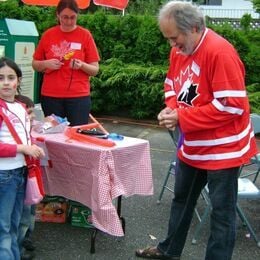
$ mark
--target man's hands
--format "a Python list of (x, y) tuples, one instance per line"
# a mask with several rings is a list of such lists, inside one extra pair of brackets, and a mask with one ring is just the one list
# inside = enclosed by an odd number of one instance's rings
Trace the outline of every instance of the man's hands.
[(178, 122), (178, 114), (176, 109), (172, 110), (171, 108), (167, 107), (166, 106), (158, 115), (159, 125), (165, 126), (165, 127), (169, 129), (173, 129), (177, 126)]

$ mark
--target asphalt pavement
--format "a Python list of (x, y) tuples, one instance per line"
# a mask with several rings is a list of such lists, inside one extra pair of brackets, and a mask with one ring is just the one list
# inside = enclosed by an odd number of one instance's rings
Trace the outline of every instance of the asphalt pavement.
[[(36, 260), (86, 260), (90, 259), (101, 260), (126, 260), (141, 259), (135, 257), (135, 250), (150, 245), (155, 245), (164, 238), (167, 231), (168, 220), (171, 202), (173, 194), (166, 190), (159, 205), (157, 201), (160, 192), (171, 161), (175, 152), (174, 146), (170, 137), (167, 131), (157, 125), (157, 122), (145, 121), (130, 121), (126, 119), (103, 117), (105, 118), (97, 118), (109, 132), (115, 132), (122, 135), (146, 139), (150, 141), (152, 167), (153, 171), (154, 192), (154, 196), (134, 196), (122, 199), (122, 215), (126, 222), (126, 232), (124, 237), (114, 237), (99, 231), (96, 236), (95, 247), (96, 250), (94, 254), (90, 253), (91, 230), (86, 228), (72, 227), (70, 223), (61, 224), (55, 223), (46, 223), (36, 222), (33, 238), (36, 248)], [(237, 239), (233, 256), (233, 260), (253, 260), (260, 259), (260, 250), (253, 239), (249, 234), (246, 228), (238, 220), (237, 235)], [(209, 232), (209, 222), (206, 223), (198, 240), (196, 246), (191, 243), (195, 227), (199, 220), (194, 216), (183, 253), (182, 260), (203, 260)], [(241, 204), (248, 215), (259, 237), (260, 235), (260, 206), (259, 202), (249, 200)], [(205, 201), (201, 198), (198, 202), (197, 208), (199, 212), (202, 212)], [(258, 178), (258, 184), (260, 184), (260, 178)]]

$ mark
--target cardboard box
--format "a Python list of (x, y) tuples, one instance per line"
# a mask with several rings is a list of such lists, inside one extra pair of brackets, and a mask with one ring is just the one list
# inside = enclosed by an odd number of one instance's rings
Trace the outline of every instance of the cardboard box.
[(65, 223), (67, 218), (68, 203), (67, 203), (66, 199), (59, 197), (49, 197), (47, 198), (46, 198), (40, 203), (36, 205), (36, 212), (35, 220), (39, 222), (46, 222), (61, 223)]
[(74, 226), (88, 228), (93, 228), (92, 219), (91, 209), (85, 206), (80, 203), (72, 201), (70, 201), (70, 215), (71, 225)]

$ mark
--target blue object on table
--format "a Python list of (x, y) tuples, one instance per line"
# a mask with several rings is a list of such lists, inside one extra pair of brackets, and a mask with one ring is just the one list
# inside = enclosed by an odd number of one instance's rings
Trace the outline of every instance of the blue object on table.
[(54, 114), (51, 114), (51, 115), (54, 119), (54, 120), (60, 124), (61, 123), (68, 122), (66, 117), (64, 118), (61, 117)]
[(123, 140), (124, 138), (124, 136), (122, 135), (120, 135), (116, 133), (111, 133), (108, 135), (108, 139), (117, 140)]

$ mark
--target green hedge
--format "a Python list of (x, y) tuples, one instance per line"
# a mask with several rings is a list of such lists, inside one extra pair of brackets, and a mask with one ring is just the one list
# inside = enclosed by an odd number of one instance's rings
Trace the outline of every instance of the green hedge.
[(153, 118), (155, 119), (158, 113), (163, 107), (163, 82), (165, 78), (166, 67), (157, 65), (149, 66), (143, 66), (135, 64), (128, 64), (116, 59), (106, 60), (105, 64), (100, 65), (100, 72), (98, 76), (92, 78), (91, 84), (92, 86), (92, 110), (97, 114), (113, 114), (131, 117), (139, 119), (142, 118)]
[(257, 84), (254, 84), (247, 86), (247, 90), (250, 103), (251, 108), (251, 112), (254, 113), (260, 114), (260, 83), (255, 83)]

